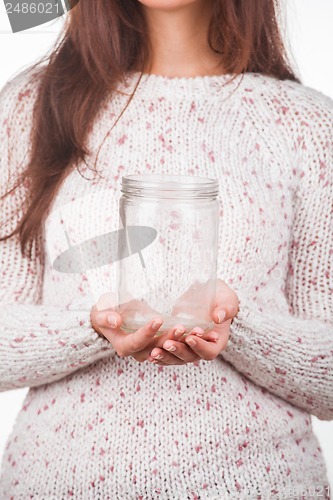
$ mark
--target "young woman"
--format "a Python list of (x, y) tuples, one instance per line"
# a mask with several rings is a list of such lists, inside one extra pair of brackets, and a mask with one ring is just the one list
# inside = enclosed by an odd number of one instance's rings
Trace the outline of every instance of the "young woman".
[[(278, 25), (278, 5), (272, 0), (82, 0), (69, 12), (63, 35), (50, 56), (8, 82), (0, 94), (1, 257), (0, 390), (30, 387), (9, 438), (2, 462), (0, 498), (154, 499), (295, 498), (315, 496), (329, 499), (329, 486), (323, 454), (311, 426), (311, 414), (323, 420), (333, 420), (333, 295), (332, 291), (333, 103), (327, 96), (301, 84), (288, 63)], [(121, 330), (121, 318), (103, 294), (113, 289), (112, 266), (75, 274), (59, 273), (51, 264), (66, 244), (63, 229), (70, 227), (73, 245), (117, 226), (121, 178), (128, 173), (151, 173), (207, 176), (219, 180), (221, 211), (216, 307), (212, 315), (216, 326), (209, 334), (197, 328), (184, 339), (179, 325), (157, 337), (163, 318), (158, 317), (132, 335)], [(89, 283), (97, 287), (101, 299), (94, 304)]]

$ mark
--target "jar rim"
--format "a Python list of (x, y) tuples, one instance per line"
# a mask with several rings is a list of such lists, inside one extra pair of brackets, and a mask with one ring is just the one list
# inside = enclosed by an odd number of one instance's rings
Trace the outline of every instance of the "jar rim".
[(169, 197), (173, 194), (178, 196), (181, 195), (185, 197), (216, 197), (218, 193), (218, 181), (215, 179), (192, 175), (164, 174), (135, 174), (127, 175), (122, 178), (122, 187), (121, 191), (125, 194), (150, 195), (157, 192), (160, 197)]

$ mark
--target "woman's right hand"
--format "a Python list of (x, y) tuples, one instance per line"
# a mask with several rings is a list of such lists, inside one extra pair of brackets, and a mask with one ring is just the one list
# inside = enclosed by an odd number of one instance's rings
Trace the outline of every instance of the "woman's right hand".
[(165, 332), (160, 335), (156, 336), (157, 332), (163, 323), (162, 318), (157, 317), (133, 333), (127, 333), (120, 328), (122, 323), (121, 315), (112, 309), (98, 310), (95, 304), (91, 310), (90, 317), (91, 323), (96, 332), (107, 339), (113, 346), (119, 356), (124, 357), (131, 356), (138, 361), (142, 362), (148, 359), (150, 353), (154, 347), (162, 347), (163, 343), (168, 339), (177, 340), (184, 334), (185, 328), (179, 324), (174, 325), (169, 331)]

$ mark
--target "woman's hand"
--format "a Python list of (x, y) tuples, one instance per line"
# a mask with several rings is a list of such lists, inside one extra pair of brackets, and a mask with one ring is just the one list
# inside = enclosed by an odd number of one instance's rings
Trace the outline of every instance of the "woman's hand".
[(113, 346), (117, 353), (121, 357), (132, 356), (139, 361), (143, 361), (148, 357), (143, 355), (144, 350), (149, 346), (150, 348), (154, 346), (153, 340), (156, 334), (163, 322), (161, 318), (157, 318), (152, 320), (134, 333), (127, 333), (120, 329), (122, 321), (121, 315), (111, 309), (106, 309), (99, 311), (95, 305), (91, 310), (90, 317), (91, 323), (96, 332), (107, 339)]
[(188, 334), (183, 338), (178, 341), (168, 339), (164, 341), (161, 348), (154, 347), (148, 359), (151, 363), (162, 365), (180, 365), (195, 362), (201, 360), (214, 360), (220, 352), (226, 347), (228, 341), (230, 320), (224, 322), (224, 324), (210, 331), (205, 333), (203, 329), (196, 327)]
[(154, 348), (148, 360), (156, 364), (165, 365), (184, 364), (197, 361), (201, 359), (208, 360), (212, 360), (216, 358), (222, 350), (226, 348), (230, 332), (230, 325), (238, 312), (239, 306), (239, 301), (235, 292), (222, 280), (217, 280), (216, 289), (216, 296), (212, 318), (216, 326), (206, 334), (201, 328), (196, 328), (181, 341), (167, 340), (163, 343), (162, 348)]
[[(162, 348), (163, 344), (168, 340), (173, 340), (181, 347), (178, 351), (176, 356), (170, 355), (174, 360), (173, 364), (185, 364), (178, 358), (178, 354), (185, 356), (188, 361), (195, 361), (201, 357), (194, 353), (184, 344), (184, 339), (180, 340), (186, 330), (181, 324), (176, 324), (168, 331), (157, 336), (156, 334), (163, 323), (162, 318), (155, 318), (133, 333), (127, 333), (120, 328), (122, 323), (121, 315), (116, 312), (112, 309), (107, 309), (99, 311), (96, 306), (92, 307), (90, 317), (91, 323), (96, 332), (107, 339), (113, 346), (119, 356), (124, 357), (130, 356), (140, 362), (143, 362), (150, 359), (155, 363), (154, 358), (149, 357), (150, 352), (156, 348)], [(206, 333), (206, 338), (203, 344), (218, 341), (217, 335), (212, 332)], [(199, 335), (204, 332), (199, 328), (194, 328), (193, 333)], [(190, 351), (187, 355), (185, 351)]]
[(121, 329), (122, 319), (121, 315), (113, 309), (115, 297), (109, 293), (101, 296), (96, 305), (92, 307), (90, 314), (90, 320), (93, 327), (97, 333), (108, 340), (113, 346), (117, 353), (121, 357), (131, 356), (135, 359), (140, 362), (146, 361), (151, 351), (154, 347), (161, 347), (167, 339), (171, 339), (178, 340), (186, 330), (181, 324), (176, 324), (168, 331), (158, 335), (157, 332), (163, 323), (162, 318), (157, 317), (149, 322), (134, 333), (127, 333)]
[[(130, 356), (140, 362), (147, 360), (155, 364), (164, 365), (184, 364), (197, 361), (201, 359), (212, 360), (226, 347), (230, 332), (229, 327), (238, 310), (239, 301), (235, 292), (222, 280), (217, 280), (215, 305), (212, 318), (216, 325), (213, 330), (206, 332), (200, 328), (196, 327), (188, 334), (184, 335), (185, 329), (182, 324), (177, 324), (168, 331), (157, 336), (156, 333), (163, 323), (162, 318), (155, 318), (134, 333), (127, 333), (121, 330), (122, 318), (113, 308), (106, 308), (99, 311), (95, 305), (91, 311), (91, 323), (96, 331), (111, 342), (119, 356), (123, 357)], [(106, 307), (109, 297), (108, 293), (99, 300), (99, 306)]]

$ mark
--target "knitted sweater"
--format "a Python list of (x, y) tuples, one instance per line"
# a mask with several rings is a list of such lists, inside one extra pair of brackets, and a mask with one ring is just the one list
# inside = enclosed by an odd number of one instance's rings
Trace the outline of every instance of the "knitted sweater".
[[(328, 483), (322, 451), (312, 428), (311, 413), (324, 420), (333, 420), (333, 234), (333, 101), (316, 90), (291, 81), (284, 81), (250, 72), (229, 83), (230, 75), (183, 78), (171, 78), (159, 75), (144, 76), (130, 104), (100, 148), (97, 164), (98, 176), (92, 170), (100, 144), (125, 105), (139, 75), (134, 72), (101, 107), (88, 136), (89, 161), (70, 171), (48, 212), (42, 234), (34, 248), (31, 262), (21, 256), (17, 237), (1, 243), (0, 304), (0, 390), (30, 387), (9, 438), (2, 461), (0, 499), (150, 499), (300, 498), (302, 489), (327, 497)], [(112, 264), (82, 273), (60, 273), (53, 268), (54, 259), (69, 247), (63, 229), (69, 230), (72, 245), (118, 228), (118, 208), (122, 175), (144, 172), (208, 176), (219, 180), (221, 205), (218, 262), (218, 276), (237, 292), (241, 309), (232, 324), (228, 347), (213, 360), (166, 367), (119, 357), (110, 343), (95, 332), (90, 323), (89, 310), (101, 294), (115, 289)], [(17, 75), (0, 93), (0, 166), (1, 194), (11, 186), (28, 159), (33, 101), (37, 93), (38, 72)], [(0, 231), (2, 235), (15, 227), (26, 187), (22, 187), (1, 202), (1, 222), (13, 216)]]

